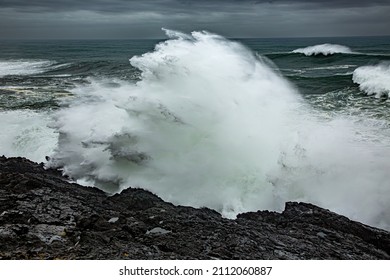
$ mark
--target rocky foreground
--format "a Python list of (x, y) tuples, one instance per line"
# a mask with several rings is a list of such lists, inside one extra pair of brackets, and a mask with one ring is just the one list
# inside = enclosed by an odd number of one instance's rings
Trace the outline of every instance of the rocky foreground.
[(347, 218), (310, 204), (288, 202), (283, 213), (262, 211), (240, 214), (236, 220), (223, 219), (219, 213), (212, 210), (178, 206), (166, 202), (150, 192), (140, 189), (127, 189), (119, 195), (109, 196), (98, 189), (85, 187), (70, 183), (55, 170), (45, 170), (43, 166), (22, 158), (10, 158), (0, 157), (0, 259), (390, 259), (390, 233), (352, 221)]

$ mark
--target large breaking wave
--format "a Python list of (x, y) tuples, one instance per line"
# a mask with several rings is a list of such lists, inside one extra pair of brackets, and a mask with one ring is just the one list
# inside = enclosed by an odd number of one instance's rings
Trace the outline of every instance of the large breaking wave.
[(130, 186), (138, 186), (151, 190), (167, 200), (179, 204), (212, 207), (230, 218), (240, 212), (260, 209), (281, 210), (285, 202), (291, 200), (309, 201), (373, 225), (389, 228), (390, 222), (389, 158), (390, 154), (387, 130), (377, 121), (364, 122), (342, 117), (319, 116), (306, 105), (292, 85), (240, 44), (206, 32), (194, 32), (190, 35), (167, 31), (170, 39), (157, 45), (155, 51), (131, 58), (130, 63), (143, 72), (138, 83), (93, 81), (90, 85), (77, 87), (73, 92), (79, 97), (71, 104), (57, 113), (55, 126), (60, 136), (57, 148), (49, 165), (63, 167), (64, 173), (86, 184), (94, 184), (112, 192), (117, 192)]

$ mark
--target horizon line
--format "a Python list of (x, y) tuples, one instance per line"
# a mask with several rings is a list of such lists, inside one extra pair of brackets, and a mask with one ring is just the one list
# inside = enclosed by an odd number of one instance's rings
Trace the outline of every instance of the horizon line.
[[(0, 41), (106, 41), (110, 40), (114, 41), (131, 40), (166, 40), (170, 38), (166, 36), (165, 37), (145, 38), (140, 37), (128, 38), (0, 38)], [(256, 39), (301, 39), (332, 38), (365, 38), (386, 37), (390, 37), (390, 35), (347, 35), (325, 36), (293, 36), (285, 37), (281, 36), (275, 37), (237, 37), (231, 36), (233, 37), (221, 36), (229, 40)]]

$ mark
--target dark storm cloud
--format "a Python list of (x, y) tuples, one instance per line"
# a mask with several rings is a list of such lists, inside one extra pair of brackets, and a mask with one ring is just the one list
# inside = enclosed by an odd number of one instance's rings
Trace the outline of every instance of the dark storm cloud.
[(390, 0), (231, 0), (0, 0), (0, 38), (118, 38), (141, 37), (162, 37), (161, 27), (181, 30), (187, 32), (195, 30), (207, 30), (231, 37), (261, 37), (318, 36), (368, 35), (390, 35)]
[(362, 7), (382, 5), (390, 5), (389, 0), (370, 0), (372, 1), (366, 0), (177, 0), (176, 2), (184, 3), (188, 4), (203, 3), (216, 4), (221, 5), (227, 3), (240, 4), (244, 3), (245, 4), (276, 4), (274, 5), (283, 4), (301, 4), (314, 5), (324, 7), (329, 7), (333, 8), (338, 7)]
[(11, 8), (17, 10), (33, 12), (46, 11), (51, 11), (55, 12), (66, 11), (85, 10), (94, 11), (121, 12), (126, 12), (130, 9), (134, 11), (145, 10), (150, 10), (154, 6), (160, 8), (173, 0), (146, 0), (142, 1), (116, 0), (85, 0), (81, 1), (77, 0), (37, 0), (33, 1), (25, 0), (0, 0), (0, 8)]
[(292, 5), (301, 5), (310, 7), (325, 8), (343, 8), (348, 7), (352, 8), (357, 7), (368, 7), (386, 5), (390, 5), (389, 0), (373, 0), (369, 1), (365, 0), (82, 0), (26, 0), (0, 0), (0, 8), (12, 8), (18, 10), (33, 12), (46, 11), (64, 11), (85, 10), (103, 12), (117, 12), (122, 13), (130, 11), (152, 11), (156, 10), (161, 11), (180, 10), (190, 7), (196, 10), (203, 10), (213, 6), (221, 9), (228, 8), (233, 5), (237, 7), (242, 6), (265, 4), (272, 5), (279, 5), (283, 4)]

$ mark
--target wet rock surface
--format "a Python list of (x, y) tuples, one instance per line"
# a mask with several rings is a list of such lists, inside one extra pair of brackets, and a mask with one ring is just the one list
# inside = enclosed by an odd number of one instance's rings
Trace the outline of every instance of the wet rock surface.
[(191, 207), (175, 206), (144, 190), (130, 188), (117, 195), (109, 196), (95, 188), (85, 187), (70, 183), (56, 170), (46, 170), (41, 165), (22, 158), (10, 158), (0, 157), (0, 259), (390, 259), (390, 232), (370, 227), (310, 204), (288, 202), (283, 213), (262, 211), (239, 214), (236, 220), (223, 219), (219, 213), (209, 209), (196, 209)]

